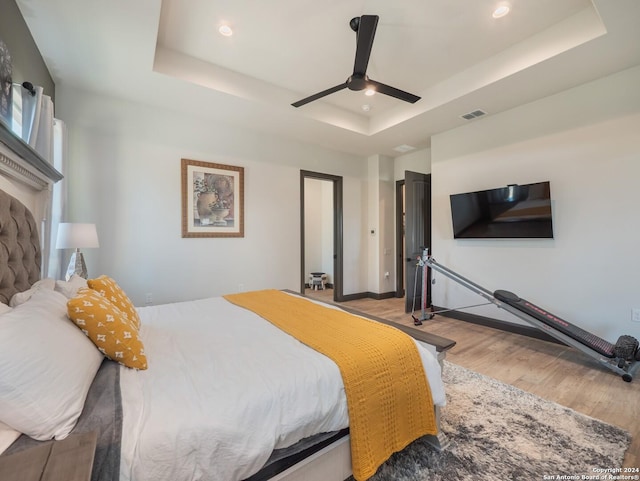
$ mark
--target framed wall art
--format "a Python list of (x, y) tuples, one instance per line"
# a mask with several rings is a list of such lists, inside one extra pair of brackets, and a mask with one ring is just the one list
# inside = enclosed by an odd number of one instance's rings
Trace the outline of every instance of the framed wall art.
[(240, 167), (186, 159), (182, 159), (181, 164), (182, 198), (182, 237), (244, 237), (244, 168)]

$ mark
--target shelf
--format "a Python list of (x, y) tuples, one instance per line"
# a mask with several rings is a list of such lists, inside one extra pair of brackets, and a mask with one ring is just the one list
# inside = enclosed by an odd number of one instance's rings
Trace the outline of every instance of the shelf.
[(45, 188), (48, 183), (54, 183), (62, 179), (63, 175), (26, 143), (18, 137), (7, 127), (5, 123), (0, 121), (0, 147), (5, 147), (0, 150), (0, 167), (8, 174), (27, 184), (41, 189)]

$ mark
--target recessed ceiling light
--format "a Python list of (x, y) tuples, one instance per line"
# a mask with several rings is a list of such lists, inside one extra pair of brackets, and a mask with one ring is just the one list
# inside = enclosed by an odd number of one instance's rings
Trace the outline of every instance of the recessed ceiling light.
[(370, 111), (371, 107), (369, 104), (363, 104), (362, 106), (362, 110), (366, 112)]
[(493, 18), (501, 18), (507, 15), (510, 11), (510, 6), (507, 4), (501, 4), (494, 10), (492, 14)]
[(365, 90), (365, 95), (367, 96), (371, 96), (375, 95), (376, 91), (372, 88), (370, 88)]
[(219, 33), (224, 36), (231, 36), (233, 33), (233, 31), (229, 25), (223, 25), (219, 27)]

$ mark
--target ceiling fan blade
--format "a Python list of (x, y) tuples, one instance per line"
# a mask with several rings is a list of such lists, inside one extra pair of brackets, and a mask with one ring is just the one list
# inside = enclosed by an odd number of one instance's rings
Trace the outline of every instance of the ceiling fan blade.
[(362, 15), (360, 19), (357, 32), (357, 43), (354, 67), (354, 76), (359, 75), (365, 76), (369, 61), (379, 17), (376, 15)]
[(421, 97), (415, 95), (407, 92), (376, 81), (369, 79), (368, 84), (374, 87), (377, 92), (390, 96), (391, 96), (410, 103), (414, 103), (421, 99)]
[(295, 107), (299, 107), (316, 100), (341, 90), (347, 87), (346, 81), (345, 83), (341, 84), (325, 90), (293, 103), (291, 105)]

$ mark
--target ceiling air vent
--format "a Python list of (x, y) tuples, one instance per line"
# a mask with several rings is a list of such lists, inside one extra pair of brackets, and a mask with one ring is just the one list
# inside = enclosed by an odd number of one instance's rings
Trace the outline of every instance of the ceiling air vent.
[(412, 146), (407, 144), (403, 144), (394, 148), (394, 150), (401, 153), (405, 153), (416, 149)]
[(461, 115), (461, 117), (467, 120), (471, 120), (484, 115), (487, 113), (483, 111), (478, 109), (463, 115)]

